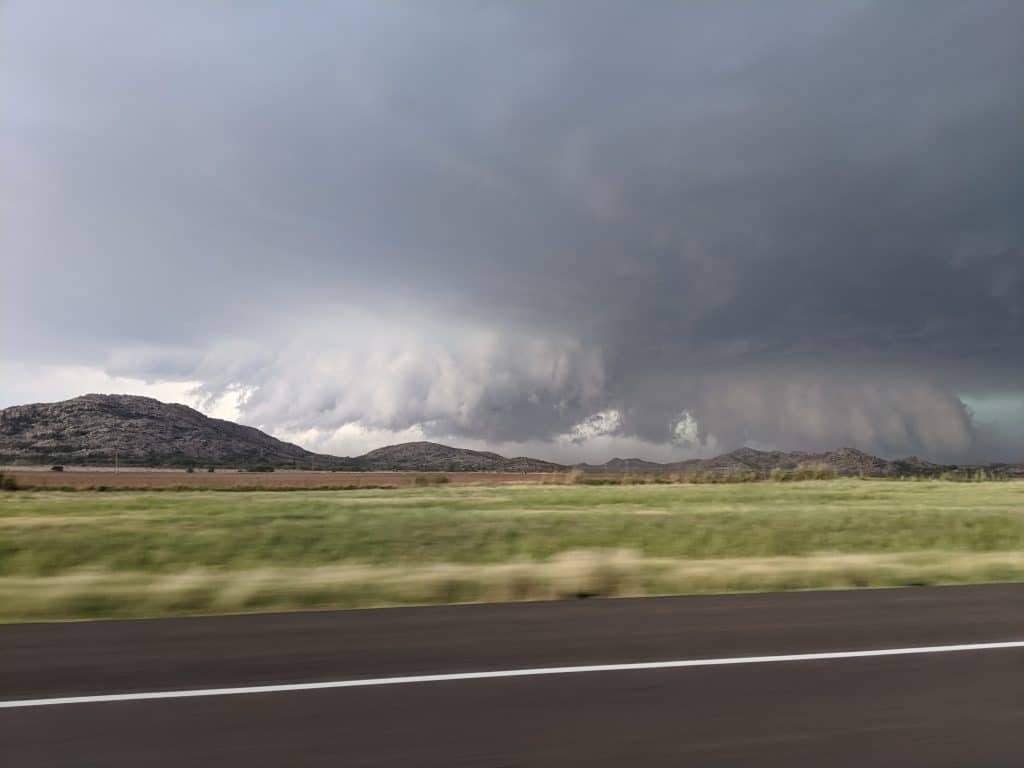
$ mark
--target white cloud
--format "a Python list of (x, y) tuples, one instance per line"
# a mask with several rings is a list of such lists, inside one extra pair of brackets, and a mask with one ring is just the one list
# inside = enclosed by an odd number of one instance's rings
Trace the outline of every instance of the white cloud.
[(49, 402), (67, 399), (88, 393), (122, 393), (142, 395), (172, 402), (187, 403), (192, 399), (191, 392), (199, 382), (191, 381), (147, 381), (140, 378), (112, 375), (98, 367), (81, 365), (51, 365), (5, 360), (0, 362), (3, 374), (0, 384), (0, 403), (3, 407), (34, 402)]
[[(339, 456), (357, 456), (386, 445), (421, 441), (427, 439), (422, 430), (418, 425), (399, 431), (368, 429), (357, 424), (351, 423), (334, 429), (314, 428), (298, 431), (277, 431), (275, 436), (283, 440), (296, 443), (311, 451)], [(463, 446), (464, 441), (460, 441), (458, 445)]]
[[(560, 434), (599, 406), (605, 380), (601, 352), (569, 337), (521, 329), (503, 331), (414, 318), (388, 318), (352, 311), (308, 317), (269, 332), (261, 345), (217, 343), (200, 356), (188, 378), (202, 382), (199, 390), (205, 397), (220, 398), (246, 385), (237, 405), (245, 422), (296, 435), (312, 429), (326, 433), (345, 427), (394, 432), (417, 428), (427, 434), (470, 436), (497, 442)], [(152, 358), (151, 365), (160, 369), (162, 361)]]
[(176, 381), (170, 380), (147, 380), (129, 376), (113, 375), (98, 367), (81, 365), (52, 365), (3, 360), (0, 364), (3, 375), (0, 379), (0, 407), (39, 402), (56, 402), (89, 393), (110, 394), (130, 394), (152, 397), (165, 402), (180, 403), (193, 407), (212, 417), (235, 420), (239, 417), (239, 399), (245, 392), (230, 389), (215, 397), (205, 397), (199, 393), (200, 382), (193, 380)]
[(573, 426), (565, 438), (574, 443), (581, 443), (598, 436), (613, 434), (621, 428), (622, 418), (620, 412), (614, 409), (607, 409), (587, 417), (577, 424)]
[(673, 426), (672, 435), (672, 442), (678, 445), (700, 445), (699, 425), (696, 420), (689, 411), (683, 411)]

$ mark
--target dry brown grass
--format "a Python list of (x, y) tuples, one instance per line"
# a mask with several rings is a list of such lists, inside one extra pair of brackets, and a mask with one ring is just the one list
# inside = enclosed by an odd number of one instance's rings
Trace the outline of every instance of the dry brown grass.
[(1017, 552), (981, 553), (935, 552), (700, 560), (646, 558), (632, 550), (575, 550), (544, 562), (525, 561), (496, 564), (427, 563), (398, 566), (343, 564), (312, 567), (270, 567), (233, 571), (198, 567), (167, 574), (86, 569), (47, 577), (0, 576), (0, 622), (155, 616), (327, 608), (361, 608), (374, 606), (543, 600), (591, 596), (600, 597), (961, 584), (1021, 580), (1024, 575), (1024, 554)]
[[(50, 490), (60, 489), (77, 490), (117, 489), (122, 490), (194, 489), (207, 490), (299, 490), (353, 488), (408, 487), (419, 484), (486, 485), (517, 483), (539, 484), (551, 475), (539, 473), (448, 472), (440, 473), (406, 472), (345, 472), (282, 470), (266, 473), (221, 470), (211, 473), (201, 468), (190, 474), (180, 469), (159, 469), (133, 468), (115, 473), (112, 468), (85, 468), (65, 467), (64, 472), (53, 472), (46, 468), (13, 467), (4, 470), (5, 475), (13, 478), (20, 487)], [(424, 478), (436, 482), (424, 482)]]

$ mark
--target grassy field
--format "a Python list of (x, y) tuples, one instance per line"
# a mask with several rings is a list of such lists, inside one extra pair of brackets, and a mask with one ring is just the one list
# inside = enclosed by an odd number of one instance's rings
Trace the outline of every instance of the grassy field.
[(23, 491), (0, 493), (0, 620), (10, 621), (547, 598), (587, 595), (630, 595), (929, 584), (1024, 580), (1024, 481), (963, 484), (932, 481), (838, 480), (724, 485), (563, 486), (559, 485), (441, 486), (379, 490), (268, 492), (162, 491), (69, 492)]

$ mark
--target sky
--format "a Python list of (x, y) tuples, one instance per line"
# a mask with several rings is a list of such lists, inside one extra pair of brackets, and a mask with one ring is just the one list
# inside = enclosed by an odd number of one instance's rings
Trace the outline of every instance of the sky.
[(350, 456), (386, 444), (419, 438), (563, 461), (632, 456), (661, 460), (706, 456), (741, 447), (818, 451), (847, 445), (890, 457), (916, 455), (941, 461), (1024, 460), (1024, 5), (1017, 0), (866, 0), (506, 1), (474, 0), (275, 2), (5, 0), (0, 5), (0, 257), (3, 269), (0, 405), (56, 400), (96, 391), (146, 394), (251, 424), (315, 450)]

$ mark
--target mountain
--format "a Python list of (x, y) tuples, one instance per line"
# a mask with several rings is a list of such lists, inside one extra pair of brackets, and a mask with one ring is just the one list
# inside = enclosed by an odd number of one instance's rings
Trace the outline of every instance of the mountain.
[(685, 475), (726, 475), (752, 472), (761, 477), (767, 477), (774, 468), (788, 469), (823, 466), (832, 468), (838, 476), (891, 477), (916, 476), (935, 477), (945, 473), (972, 473), (981, 470), (1000, 477), (1024, 477), (1024, 464), (989, 463), (969, 465), (937, 464), (915, 457), (893, 460), (886, 460), (853, 448), (845, 448), (817, 453), (803, 452), (762, 451), (745, 447), (716, 457), (661, 464), (637, 459), (613, 459), (603, 465), (578, 464), (575, 468), (590, 472), (678, 473)]
[(424, 441), (380, 448), (356, 459), (314, 453), (277, 439), (257, 429), (225, 420), (210, 418), (189, 407), (140, 396), (90, 394), (62, 402), (9, 407), (0, 411), (0, 464), (73, 464), (110, 465), (116, 460), (124, 466), (210, 466), (243, 468), (264, 465), (280, 468), (351, 470), (546, 472), (566, 469), (560, 465), (525, 457), (508, 459), (497, 454), (454, 448)]
[[(366, 471), (426, 471), (557, 472), (569, 467), (528, 457), (507, 458), (495, 453), (462, 449), (429, 442), (414, 442), (384, 447), (354, 458), (317, 454), (275, 438), (255, 428), (205, 416), (192, 408), (140, 396), (91, 394), (56, 403), (15, 406), (0, 410), (0, 464), (75, 464), (112, 465), (116, 459), (125, 466), (212, 466), (245, 468), (263, 465), (284, 468)], [(575, 468), (586, 472), (629, 473), (730, 474), (753, 472), (764, 478), (774, 469), (825, 465), (841, 476), (897, 477), (902, 476), (937, 476), (945, 472), (974, 472), (980, 469), (1000, 477), (1024, 477), (1024, 464), (941, 465), (913, 457), (889, 461), (852, 448), (817, 453), (769, 451), (742, 448), (716, 457), (661, 464), (636, 458), (615, 458), (602, 465), (578, 464)]]
[(846, 448), (820, 453), (802, 452), (762, 451), (745, 447), (711, 459), (682, 462), (670, 465), (674, 471), (692, 471), (712, 474), (719, 473), (755, 472), (760, 476), (766, 476), (775, 468), (792, 469), (802, 466), (829, 466), (840, 476), (871, 476), (875, 477), (896, 476), (900, 474), (894, 463), (852, 448)]
[(293, 444), (276, 439), (255, 428), (208, 417), (189, 407), (140, 396), (90, 394), (62, 402), (9, 407), (0, 412), (0, 461), (18, 464), (113, 464), (116, 458), (122, 465), (159, 466), (211, 465), (246, 467), (260, 465), (332, 468), (342, 462), (335, 457), (318, 455)]
[(362, 470), (459, 471), (527, 472), (549, 472), (566, 470), (562, 465), (526, 457), (507, 458), (495, 453), (461, 449), (430, 442), (420, 441), (379, 448), (352, 460)]
[(599, 465), (583, 463), (575, 465), (574, 468), (588, 472), (594, 472), (620, 474), (662, 472), (671, 472), (677, 464), (663, 464), (636, 458), (623, 459), (617, 457)]

